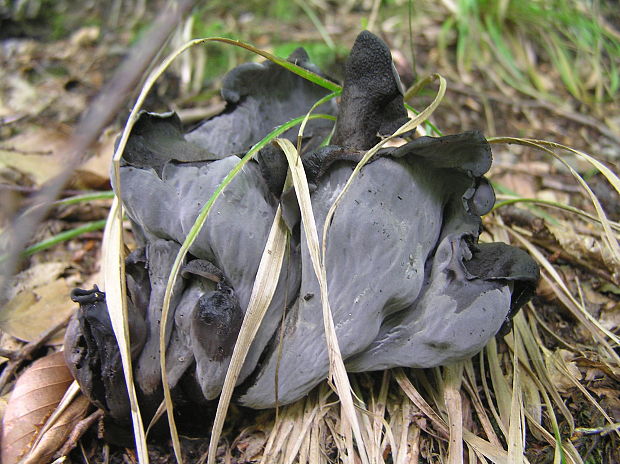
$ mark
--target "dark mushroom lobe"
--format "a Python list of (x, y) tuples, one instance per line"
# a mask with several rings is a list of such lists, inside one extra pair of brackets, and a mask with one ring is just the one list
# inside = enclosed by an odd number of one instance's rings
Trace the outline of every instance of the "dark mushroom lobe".
[[(95, 286), (92, 290), (75, 289), (71, 295), (72, 300), (80, 304), (76, 317), (69, 324), (65, 337), (65, 357), (68, 365), (83, 392), (88, 396), (91, 401), (112, 417), (119, 420), (128, 420), (130, 408), (121, 360), (120, 353), (110, 319), (105, 300), (105, 294)], [(130, 336), (136, 340), (143, 339), (144, 322), (137, 316), (136, 312), (130, 311), (130, 326), (132, 330)], [(141, 348), (138, 342), (137, 349)]]
[(500, 282), (509, 285), (511, 289), (511, 299), (510, 308), (499, 334), (504, 335), (511, 330), (511, 320), (515, 313), (534, 296), (537, 283), (540, 276), (539, 266), (525, 251), (502, 243), (485, 243), (472, 247), (472, 259), (464, 263), (469, 274), (483, 280)]
[(191, 346), (196, 359), (196, 370), (197, 378), (206, 399), (216, 398), (220, 393), (243, 318), (243, 314), (232, 289), (228, 287), (219, 285), (217, 289), (201, 296), (196, 305), (191, 315)]
[(357, 38), (347, 61), (342, 96), (332, 144), (362, 150), (369, 149), (379, 141), (381, 136), (389, 136), (408, 120), (404, 105), (402, 84), (393, 64), (389, 48), (383, 41), (368, 31), (363, 31)]
[[(326, 265), (331, 308), (341, 351), (344, 358), (363, 350), (376, 336), (383, 318), (410, 305), (417, 296), (424, 280), (424, 264), (440, 233), (442, 209), (441, 180), (430, 177), (427, 172), (416, 172), (403, 161), (383, 158), (364, 167), (344, 197), (332, 221), (327, 242)], [(274, 346), (265, 359), (254, 382), (240, 398), (242, 404), (257, 408), (272, 407), (276, 402), (274, 384), (278, 369), (278, 402), (285, 404), (300, 398), (327, 375), (329, 368), (319, 290), (304, 235), (301, 239), (302, 282), (298, 300), (286, 319), (281, 347)], [(311, 196), (317, 229), (321, 233), (328, 209), (352, 172), (353, 163), (338, 162), (319, 180), (317, 188)], [(318, 295), (309, 299), (301, 297), (309, 294)]]
[(182, 134), (182, 125), (176, 113), (159, 114), (155, 113), (143, 113), (134, 126), (124, 154), (122, 160), (123, 164), (127, 164), (139, 168), (152, 168), (160, 175), (164, 165), (171, 161), (189, 162), (196, 161), (211, 161), (222, 158), (224, 156), (214, 154), (198, 146), (186, 141)]
[(132, 337), (132, 355), (138, 355), (138, 349), (141, 350), (146, 337), (146, 329), (144, 320), (147, 314), (151, 291), (145, 246), (135, 250), (126, 257), (125, 264), (125, 269), (128, 300), (133, 312), (137, 312), (137, 316), (144, 327), (137, 332), (141, 335), (139, 340)]
[[(400, 147), (381, 149), (361, 170), (340, 203), (327, 229), (325, 263), (329, 299), (341, 353), (349, 370), (362, 371), (400, 366), (434, 367), (472, 356), (499, 332), (508, 328), (511, 317), (533, 294), (539, 268), (526, 253), (504, 244), (478, 244), (483, 215), (492, 210), (496, 195), (484, 176), (492, 162), (491, 150), (481, 132), (468, 132), (444, 137), (420, 137)], [(219, 396), (278, 205), (289, 228), (289, 250), (271, 302), (241, 369), (236, 396), (242, 405), (263, 409), (301, 398), (329, 374), (329, 362), (319, 287), (300, 220), (295, 190), (283, 191), (288, 168), (285, 157), (275, 146), (267, 146), (240, 171), (215, 202), (182, 267), (173, 292), (166, 332), (166, 366), (171, 389), (200, 403)], [(140, 400), (151, 413), (161, 400), (159, 337), (163, 297), (171, 266), (202, 207), (237, 163), (241, 154), (280, 124), (306, 113), (327, 91), (271, 63), (241, 65), (226, 76), (222, 92), (228, 108), (186, 136), (176, 116), (141, 113), (122, 160), (120, 194), (140, 247), (126, 259), (132, 347)], [(319, 148), (332, 123), (313, 120), (307, 127), (302, 160), (310, 188), (314, 217), (321, 236), (327, 213), (364, 152), (407, 121), (401, 86), (386, 45), (369, 32), (361, 33), (349, 57), (333, 145)], [(67, 330), (67, 358), (83, 390), (115, 418), (129, 415), (118, 353), (102, 293), (96, 290), (76, 295), (82, 308)], [(315, 71), (304, 52), (296, 51), (289, 59)], [(317, 111), (334, 113), (333, 101)], [(284, 135), (295, 141), (296, 128)]]
[[(160, 327), (165, 290), (172, 267), (180, 248), (178, 244), (168, 240), (153, 240), (147, 244), (146, 253), (151, 291), (146, 319), (148, 329), (145, 343), (136, 365), (135, 378), (143, 394), (147, 396), (157, 396), (161, 383), (160, 354)], [(170, 337), (172, 326), (171, 322), (174, 316), (174, 310), (181, 296), (184, 284), (183, 280), (178, 278), (173, 287), (170, 306), (171, 310), (168, 314), (166, 338), (166, 345)]]
[[(524, 252), (504, 244), (483, 244), (471, 255), (467, 246), (455, 235), (443, 241), (434, 259), (429, 284), (425, 287), (419, 300), (410, 307), (385, 321), (377, 338), (365, 351), (347, 361), (347, 369), (356, 372), (384, 369), (400, 366), (423, 368), (433, 367), (468, 358), (480, 351), (500, 330), (512, 313), (529, 299), (538, 276), (538, 268), (531, 258)], [(480, 271), (477, 276), (472, 270)]]
[[(191, 132), (187, 134), (186, 139), (214, 153), (225, 155), (245, 152), (275, 128), (296, 117), (305, 115), (315, 102), (328, 94), (327, 90), (301, 77), (270, 61), (260, 63), (247, 63), (239, 66), (228, 73), (223, 80), (222, 94), (228, 105), (223, 113), (207, 121)], [(304, 132), (310, 149), (316, 147), (331, 130), (332, 121), (318, 119), (310, 121)], [(321, 75), (319, 70), (309, 62), (308, 54), (300, 47), (287, 60)], [(335, 102), (328, 102), (316, 109), (316, 113), (335, 114)], [(283, 135), (291, 140), (296, 140), (298, 128), (293, 128)]]
[(193, 275), (202, 277), (216, 283), (222, 282), (225, 278), (223, 272), (209, 261), (199, 259), (195, 259), (186, 264), (181, 270), (182, 277), (187, 278), (191, 278)]
[(174, 311), (174, 322), (170, 339), (166, 352), (166, 364), (169, 386), (173, 389), (186, 373), (188, 369), (194, 365), (195, 357), (192, 348), (192, 337), (191, 333), (192, 315), (195, 307), (202, 296), (216, 289), (216, 284), (224, 279), (222, 272), (210, 262), (204, 260), (194, 259), (181, 268), (181, 275), (185, 282), (185, 288)]
[[(242, 311), (246, 310), (265, 243), (275, 215), (275, 202), (256, 164), (252, 163), (244, 167), (214, 204), (208, 220), (190, 249), (190, 253), (195, 257), (210, 261), (221, 270), (234, 289)], [(203, 205), (239, 160), (235, 155), (214, 161), (185, 163), (171, 162), (164, 164), (160, 175), (148, 167), (139, 168), (129, 165), (121, 167), (121, 196), (129, 217), (138, 225), (148, 243), (153, 243), (163, 239), (179, 246), (189, 232)], [(265, 316), (240, 376), (241, 380), (252, 372), (263, 350), (275, 331), (285, 307), (295, 296), (299, 281), (299, 270), (296, 264), (297, 254), (293, 251), (290, 256), (289, 265), (284, 268), (270, 308)], [(159, 360), (156, 350), (156, 344), (152, 341), (149, 352), (141, 357), (142, 366), (140, 372), (150, 372), (148, 378), (152, 381), (144, 385), (150, 391), (155, 386)], [(178, 299), (171, 306), (171, 315), (178, 304)], [(152, 329), (152, 334), (156, 333), (159, 329)], [(202, 270), (205, 276), (209, 270)]]

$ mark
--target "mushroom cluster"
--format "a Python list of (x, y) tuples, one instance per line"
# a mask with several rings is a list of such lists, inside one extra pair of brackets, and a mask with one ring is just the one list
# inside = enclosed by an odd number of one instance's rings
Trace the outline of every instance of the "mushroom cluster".
[[(492, 163), (490, 146), (478, 131), (442, 137), (418, 137), (398, 147), (381, 149), (362, 169), (337, 208), (328, 232), (325, 262), (329, 299), (341, 353), (349, 372), (371, 371), (400, 366), (423, 368), (443, 365), (475, 355), (497, 333), (508, 328), (511, 316), (532, 296), (538, 277), (538, 267), (526, 252), (502, 243), (478, 244), (482, 216), (492, 209), (496, 197), (485, 175)], [(276, 209), (280, 204), (290, 233), (290, 247), (270, 305), (254, 339), (238, 379), (236, 402), (256, 409), (295, 402), (328, 376), (329, 364), (318, 280), (314, 273), (294, 191), (284, 189), (287, 167), (285, 155), (269, 145), (241, 170), (217, 201), (184, 263), (173, 292), (168, 322), (166, 360), (169, 384), (175, 393), (198, 403), (216, 398), (220, 393)], [(276, 127), (307, 112), (327, 91), (279, 66), (269, 62), (244, 64), (224, 77), (222, 94), (228, 104), (225, 111), (185, 135), (176, 115), (143, 113), (133, 131), (123, 156), (118, 191), (140, 246), (126, 258), (130, 332), (135, 381), (142, 402), (154, 409), (162, 399), (159, 338), (164, 292), (173, 261), (201, 208), (246, 150)], [(332, 100), (316, 111), (338, 116), (334, 129), (330, 120), (314, 119), (305, 127), (302, 160), (311, 189), (311, 203), (318, 230), (322, 232), (327, 212), (364, 153), (407, 121), (401, 84), (386, 44), (369, 32), (359, 34), (347, 62), (342, 96), (338, 107)], [(76, 290), (72, 298), (81, 305), (68, 330), (65, 345), (67, 361), (84, 392), (115, 419), (130, 414), (119, 354), (105, 304), (105, 294), (97, 290)], [(318, 73), (300, 48), (288, 60)], [(296, 139), (296, 128), (283, 136)]]

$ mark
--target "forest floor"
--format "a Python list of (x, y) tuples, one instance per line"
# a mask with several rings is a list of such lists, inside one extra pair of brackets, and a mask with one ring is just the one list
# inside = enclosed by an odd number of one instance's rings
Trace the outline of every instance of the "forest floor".
[[(406, 89), (429, 74), (440, 73), (448, 82), (446, 94), (431, 121), (445, 135), (478, 128), (493, 141), (494, 164), (488, 176), (496, 189), (499, 204), (484, 220), (483, 241), (503, 240), (527, 249), (540, 263), (543, 274), (534, 300), (515, 317), (515, 330), (457, 369), (462, 376), (455, 384), (450, 369), (400, 370), (351, 376), (353, 385), (374, 419), (366, 421), (371, 456), (377, 462), (458, 462), (456, 448), (473, 462), (510, 462), (525, 455), (529, 462), (620, 463), (620, 264), (618, 250), (620, 211), (618, 171), (620, 156), (620, 16), (604, 2), (597, 11), (580, 11), (580, 2), (557, 2), (557, 18), (573, 7), (566, 27), (546, 13), (537, 18), (520, 15), (518, 2), (507, 2), (504, 12), (463, 11), (452, 2), (416, 2), (411, 20), (407, 1), (363, 2), (336, 6), (331, 2), (256, 2), (229, 7), (216, 1), (196, 8), (190, 19), (180, 24), (158, 60), (188, 39), (209, 36), (233, 37), (283, 57), (301, 44), (328, 75), (340, 80), (346, 54), (360, 30), (367, 27), (387, 41)], [(66, 155), (79, 120), (131, 48), (144, 36), (157, 13), (146, 1), (83, 2), (83, 9), (70, 9), (67, 2), (18, 2), (0, 9), (0, 232), (9, 231), (17, 212), (30, 205), (43, 186), (76, 161)], [(88, 201), (75, 200), (55, 205), (32, 235), (18, 270), (0, 301), (0, 415), (4, 411), (16, 382), (34, 361), (60, 349), (67, 320), (77, 307), (68, 296), (74, 287), (89, 288), (101, 282), (101, 241), (111, 202), (109, 170), (115, 142), (137, 95), (137, 89), (87, 152), (88, 160), (74, 171), (60, 198), (92, 193)], [(218, 462), (337, 462), (351, 452), (336, 397), (325, 383), (304, 400), (279, 411), (251, 411), (232, 405), (218, 450)], [(188, 129), (224, 106), (217, 89), (225, 72), (238, 64), (259, 59), (245, 50), (213, 43), (186, 53), (159, 80), (144, 106), (151, 111), (176, 110)], [(105, 445), (99, 438), (108, 424), (94, 422), (63, 462), (138, 462), (132, 446)], [(215, 405), (197, 412), (181, 407), (177, 413), (186, 462), (197, 462), (205, 456)], [(591, 196), (567, 166), (545, 152), (522, 144), (523, 138), (553, 142), (580, 151), (552, 150), (586, 180)], [(166, 433), (148, 443), (151, 462), (175, 462)], [(435, 98), (435, 83), (407, 102), (421, 111)], [(572, 42), (572, 26), (598, 33), (593, 44)], [(580, 152), (590, 155), (612, 171), (607, 176)], [(455, 448), (449, 438), (460, 430), (463, 442)], [(455, 404), (459, 409), (460, 428), (452, 425)], [(501, 137), (522, 138), (503, 144)], [(9, 241), (0, 236), (0, 251)]]

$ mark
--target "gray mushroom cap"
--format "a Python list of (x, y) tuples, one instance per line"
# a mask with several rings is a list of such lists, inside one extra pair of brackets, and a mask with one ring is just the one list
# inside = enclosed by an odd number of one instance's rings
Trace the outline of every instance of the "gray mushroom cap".
[[(538, 267), (526, 253), (504, 244), (478, 244), (481, 217), (492, 209), (496, 195), (484, 176), (492, 162), (490, 146), (478, 131), (443, 137), (420, 137), (397, 148), (383, 149), (364, 166), (338, 206), (328, 230), (325, 264), (329, 299), (340, 350), (349, 371), (367, 371), (397, 366), (434, 367), (472, 356), (509, 323), (512, 314), (532, 296), (538, 277)], [(249, 351), (237, 383), (237, 401), (249, 407), (266, 408), (300, 399), (329, 374), (329, 363), (318, 282), (313, 269), (293, 189), (282, 192), (287, 167), (284, 156), (272, 146), (247, 163), (214, 204), (207, 221), (191, 248), (175, 286), (168, 321), (166, 360), (170, 387), (188, 388), (199, 403), (219, 395), (250, 296), (267, 237), (279, 204), (289, 229), (290, 252), (281, 271), (273, 299)], [(270, 63), (243, 65), (226, 76), (222, 93), (228, 104), (226, 111), (185, 135), (177, 116), (141, 113), (122, 159), (120, 196), (143, 250), (134, 252), (126, 262), (135, 338), (136, 378), (142, 398), (153, 408), (161, 400), (159, 338), (162, 301), (172, 262), (205, 202), (240, 159), (235, 154), (246, 150), (278, 125), (305, 113), (326, 91)], [(314, 218), (321, 235), (328, 211), (366, 149), (407, 121), (401, 87), (385, 43), (367, 31), (359, 35), (349, 60), (332, 146), (317, 148), (331, 126), (321, 123), (307, 127), (309, 149), (301, 159), (309, 181)], [(99, 359), (120, 370), (120, 357), (104, 358), (97, 350), (110, 350), (109, 323), (91, 337), (92, 327), (105, 318), (98, 314), (71, 324), (67, 339), (71, 362), (90, 366), (75, 373), (83, 388), (90, 389), (91, 397), (119, 417), (127, 410), (126, 396), (107, 391), (122, 381), (117, 375), (97, 384)], [(298, 51), (290, 58), (313, 70), (304, 53)], [(106, 307), (99, 292), (97, 310)], [(318, 111), (334, 111), (328, 104)]]
[[(420, 139), (399, 148), (396, 157), (389, 151), (363, 168), (338, 207), (329, 229), (325, 262), (330, 303), (338, 340), (343, 360), (355, 355), (365, 360), (367, 351), (382, 340), (385, 322), (410, 315), (415, 302), (422, 299), (432, 313), (420, 323), (432, 335), (434, 325), (445, 325), (442, 321), (462, 311), (447, 304), (439, 305), (435, 295), (451, 291), (454, 298), (471, 300), (472, 311), (480, 318), (486, 307), (493, 308), (488, 327), (477, 337), (464, 332), (445, 334), (455, 348), (451, 355), (446, 348), (426, 357), (425, 363), (435, 366), (470, 356), (480, 346), (467, 343), (484, 343), (499, 330), (510, 310), (510, 290), (498, 282), (476, 281), (464, 271), (462, 261), (471, 259), (470, 244), (477, 239), (481, 219), (475, 212), (488, 207), (486, 200), (472, 203), (473, 199), (488, 196), (488, 183), (479, 178), (490, 166), (490, 148), (480, 133), (472, 132), (457, 136), (434, 139)], [(297, 302), (286, 320), (283, 340), (265, 359), (252, 383), (238, 400), (243, 404), (255, 408), (271, 407), (278, 401), (285, 404), (300, 398), (328, 375), (329, 365), (319, 291), (304, 237), (302, 237), (302, 281)], [(311, 198), (318, 230), (322, 231), (327, 211), (351, 174), (354, 165), (350, 162), (329, 160), (332, 166), (320, 180)], [(387, 348), (379, 350), (395, 365), (405, 366), (406, 355), (392, 355), (391, 346), (384, 342)], [(442, 274), (436, 261), (452, 266)], [(359, 361), (364, 371), (372, 361)], [(349, 159), (348, 153), (338, 152), (343, 159)], [(415, 351), (408, 351), (410, 357), (416, 358)], [(455, 328), (463, 322), (455, 318)], [(407, 336), (408, 325), (402, 331)], [(450, 251), (458, 256), (452, 259)]]
[[(296, 117), (304, 116), (315, 103), (327, 94), (327, 90), (298, 76), (270, 61), (260, 63), (247, 63), (239, 66), (227, 74), (223, 81), (222, 94), (227, 103), (227, 109), (221, 114), (205, 122), (186, 135), (186, 140), (214, 153), (226, 155), (244, 152), (278, 126)], [(313, 139), (308, 148), (315, 148), (329, 132), (332, 125), (331, 121), (314, 120), (309, 122), (304, 133), (306, 138)], [(318, 74), (322, 74), (318, 68), (311, 63), (305, 50), (298, 48), (287, 60)], [(323, 104), (316, 109), (317, 113), (334, 114), (336, 110), (334, 101)], [(297, 136), (297, 129), (293, 128), (283, 135), (292, 140)]]
[[(262, 253), (275, 213), (275, 206), (257, 165), (249, 164), (243, 169), (214, 204), (213, 210), (190, 252), (195, 257), (211, 261), (222, 270), (234, 291), (243, 314), (247, 306)], [(162, 167), (161, 179), (152, 169), (139, 169), (132, 166), (121, 167), (121, 195), (129, 217), (138, 225), (149, 243), (166, 238), (178, 248), (191, 228), (202, 206), (229, 172), (240, 161), (235, 155), (207, 163), (169, 163)], [(240, 381), (250, 374), (281, 319), (281, 313), (287, 303), (287, 294), (291, 299), (295, 295), (299, 279), (298, 266), (292, 265), (282, 273), (289, 277), (281, 279), (269, 310), (253, 343), (253, 348), (240, 377)], [(151, 366), (151, 360), (156, 360), (158, 365), (158, 357), (152, 353), (142, 361)], [(217, 361), (225, 371), (229, 363)], [(178, 302), (178, 298), (171, 306), (171, 315)], [(167, 274), (160, 291), (165, 289)], [(155, 384), (155, 367), (151, 378)], [(146, 113), (143, 117), (152, 117)], [(192, 341), (195, 346), (201, 345)]]

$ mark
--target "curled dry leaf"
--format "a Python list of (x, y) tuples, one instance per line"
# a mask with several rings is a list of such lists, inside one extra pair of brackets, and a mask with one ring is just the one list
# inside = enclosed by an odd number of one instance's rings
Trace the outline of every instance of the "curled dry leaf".
[[(57, 352), (36, 361), (17, 381), (6, 408), (3, 420), (1, 456), (2, 463), (7, 464), (17, 463), (25, 457), (33, 443), (39, 430), (54, 411), (73, 381), (72, 377), (65, 363), (63, 352)], [(80, 394), (60, 416), (44, 436), (35, 450), (24, 462), (29, 463), (40, 463), (47, 462), (64, 442), (74, 425), (82, 419), (88, 407), (88, 401)]]
[[(36, 185), (41, 185), (53, 178), (61, 172), (66, 163), (65, 155), (67, 151), (69, 136), (68, 132), (62, 128), (46, 128), (38, 127), (13, 137), (0, 144), (0, 168), (10, 168), (26, 176)], [(106, 133), (94, 148), (94, 154), (78, 169), (69, 186), (75, 189), (89, 189), (106, 188), (108, 181), (107, 167), (115, 136), (110, 133)], [(46, 169), (41, 169), (42, 164)]]
[[(34, 340), (51, 327), (57, 325), (73, 311), (73, 306), (67, 299), (73, 284), (72, 278), (63, 278), (59, 277), (67, 266), (63, 263), (44, 263), (36, 266), (16, 276), (14, 282), (14, 290), (9, 296), (10, 300), (0, 309), (0, 329), (5, 332), (23, 341), (30, 341)], [(50, 344), (57, 344), (62, 342), (63, 334), (61, 333), (50, 339)]]

